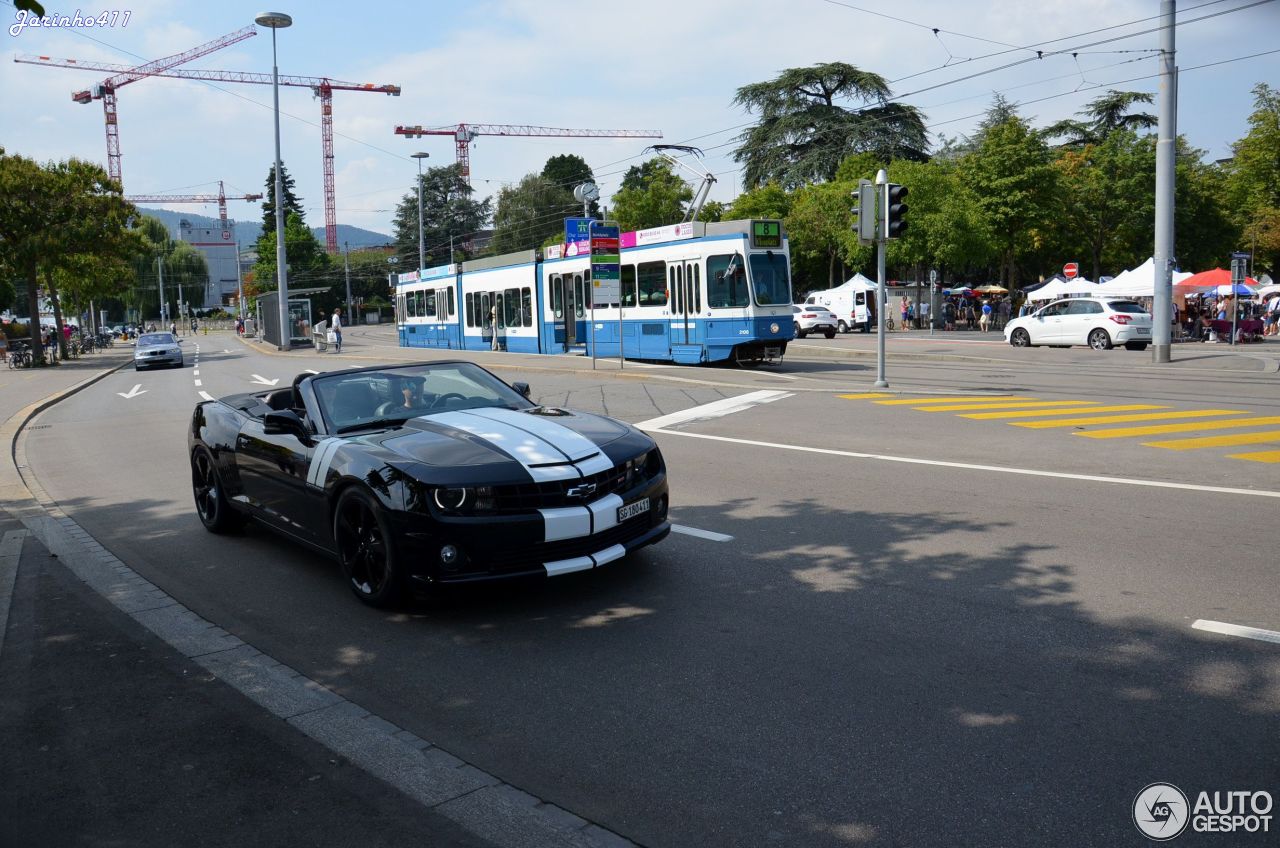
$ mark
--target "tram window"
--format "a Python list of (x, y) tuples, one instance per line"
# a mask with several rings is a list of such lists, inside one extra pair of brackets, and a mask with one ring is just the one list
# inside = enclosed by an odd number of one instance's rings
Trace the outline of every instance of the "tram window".
[(503, 297), (504, 313), (504, 322), (506, 327), (518, 327), (522, 325), (520, 313), (520, 290), (515, 288), (505, 289)]
[(407, 313), (407, 317), (414, 318), (418, 316), (416, 294), (415, 292), (408, 292), (406, 295)]
[(756, 302), (761, 305), (791, 304), (791, 292), (786, 257), (781, 253), (769, 251), (765, 253), (755, 253), (750, 255), (751, 274), (755, 289)]
[[(707, 257), (708, 277), (708, 307), (715, 308), (746, 307), (749, 303), (749, 297), (741, 254), (728, 254)], [(732, 259), (733, 273), (726, 277), (726, 272), (730, 266)]]
[(464, 313), (466, 326), (471, 327), (475, 327), (475, 320), (474, 297), (472, 293), (468, 293), (464, 295)]
[(563, 316), (562, 277), (557, 274), (549, 279), (548, 284), (550, 292), (550, 296), (549, 300), (552, 306), (553, 315), (556, 320), (561, 320)]
[(575, 318), (580, 319), (584, 317), (585, 302), (586, 298), (584, 291), (582, 276), (575, 274), (573, 278), (574, 300), (574, 312)]
[(436, 314), (436, 299), (434, 290), (426, 290), (420, 293), (423, 297), (425, 307), (422, 313), (423, 317), (434, 317)]
[(636, 305), (636, 266), (627, 264), (620, 267), (621, 290), (622, 304), (623, 307), (632, 307)]
[(532, 305), (531, 290), (528, 286), (521, 289), (521, 324), (525, 327), (530, 327), (533, 325), (532, 316)]
[(454, 288), (450, 288), (445, 291), (447, 291), (448, 317), (452, 317), (456, 316), (455, 293)]
[(660, 261), (641, 263), (637, 266), (638, 301), (641, 306), (665, 306), (667, 302), (667, 295), (666, 276), (664, 263)]
[(691, 283), (693, 306), (693, 313), (699, 313), (701, 309), (700, 286), (700, 267), (695, 264), (688, 267), (691, 272)]
[(426, 308), (426, 303), (425, 292), (421, 290), (414, 292), (417, 308), (417, 313), (418, 317), (424, 317), (427, 315)]

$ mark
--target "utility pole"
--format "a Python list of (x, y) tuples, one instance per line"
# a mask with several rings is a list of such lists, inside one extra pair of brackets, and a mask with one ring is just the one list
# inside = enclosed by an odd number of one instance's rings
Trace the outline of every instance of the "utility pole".
[[(163, 285), (163, 255), (157, 257), (158, 271), (159, 307), (160, 315), (160, 319), (162, 326), (167, 324), (167, 304), (165, 300)], [(143, 316), (139, 315), (139, 323), (141, 324)]]
[(1155, 207), (1154, 240), (1153, 363), (1169, 363), (1171, 358), (1172, 275), (1175, 244), (1174, 219), (1175, 153), (1176, 125), (1175, 0), (1161, 0), (1160, 61), (1158, 112), (1158, 138), (1156, 152)]
[(346, 288), (346, 311), (348, 323), (354, 321), (352, 309), (352, 303), (350, 281), (349, 256), (349, 250), (348, 243), (344, 241), (343, 245), (344, 251), (344, 264)]
[(876, 303), (877, 331), (877, 378), (874, 384), (875, 388), (888, 388), (886, 376), (885, 325), (884, 311), (886, 295), (885, 289), (886, 281), (885, 257), (887, 244), (885, 234), (888, 215), (888, 182), (886, 169), (879, 169), (875, 179), (876, 203), (880, 224), (877, 228), (877, 280)]
[(238, 316), (241, 322), (245, 321), (245, 316), (242, 273), (240, 261), (240, 244), (237, 237), (236, 244), (236, 261), (237, 283), (237, 300)]

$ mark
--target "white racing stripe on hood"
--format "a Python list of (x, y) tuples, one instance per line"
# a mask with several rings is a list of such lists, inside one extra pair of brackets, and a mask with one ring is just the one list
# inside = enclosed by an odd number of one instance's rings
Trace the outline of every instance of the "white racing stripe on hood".
[[(579, 478), (582, 473), (588, 474), (613, 467), (606, 459), (602, 470), (596, 462), (577, 467), (569, 464), (571, 458), (579, 458), (601, 451), (589, 440), (573, 431), (559, 425), (541, 428), (527, 426), (533, 417), (515, 411), (486, 408), (421, 416), (421, 420), (458, 429), (482, 439), (521, 463), (534, 481), (540, 483)], [(483, 413), (508, 413), (504, 415), (492, 415)]]
[(585, 477), (610, 470), (614, 464), (594, 442), (572, 429), (545, 417), (514, 410), (499, 408), (486, 408), (468, 411), (491, 420), (503, 422), (527, 431), (554, 445), (572, 459)]

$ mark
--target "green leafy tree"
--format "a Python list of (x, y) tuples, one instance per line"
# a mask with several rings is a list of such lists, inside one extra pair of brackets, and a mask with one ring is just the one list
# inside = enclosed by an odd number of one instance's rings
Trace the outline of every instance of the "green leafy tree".
[(851, 195), (856, 184), (848, 182), (829, 182), (805, 186), (792, 193), (790, 211), (785, 220), (785, 226), (790, 240), (793, 259), (799, 258), (802, 273), (798, 273), (796, 291), (834, 287), (844, 281), (847, 265), (863, 265), (870, 256), (869, 249), (859, 246), (853, 228)]
[[(288, 281), (290, 287), (310, 287), (316, 285), (327, 285), (331, 282), (327, 276), (332, 267), (331, 258), (298, 214), (290, 213), (286, 222), (285, 231), (286, 260), (288, 264)], [(258, 243), (258, 259), (253, 272), (256, 292), (273, 291), (277, 288), (276, 235), (273, 231), (261, 237)]]
[[(1177, 147), (1175, 175), (1175, 251), (1180, 267), (1197, 270), (1229, 266), (1231, 252), (1240, 246), (1241, 228), (1237, 219), (1233, 219), (1232, 211), (1223, 191), (1228, 179), (1221, 166), (1204, 162), (1204, 151), (1193, 148), (1179, 135)], [(1153, 162), (1155, 138), (1150, 138)]]
[(908, 227), (902, 238), (890, 242), (886, 259), (888, 267), (910, 271), (897, 276), (919, 280), (928, 279), (928, 270), (937, 270), (942, 280), (987, 266), (995, 257), (994, 234), (981, 212), (977, 195), (960, 177), (955, 161), (934, 159), (927, 163), (896, 161), (888, 165), (890, 180), (908, 187)]
[(1019, 260), (1031, 257), (1044, 242), (1056, 214), (1057, 178), (1047, 145), (1021, 118), (1012, 118), (989, 129), (973, 152), (963, 157), (958, 164), (961, 178), (973, 189), (980, 213), (994, 235), (1001, 277), (1009, 288), (1015, 288), (1019, 278)]
[(1280, 92), (1263, 82), (1254, 87), (1254, 109), (1249, 118), (1249, 131), (1233, 145), (1233, 159), (1229, 165), (1228, 186), (1233, 215), (1255, 252), (1255, 272), (1269, 271), (1273, 277), (1280, 273), (1280, 234), (1276, 224), (1280, 217)]
[[(555, 187), (566, 189), (572, 198), (572, 192), (575, 187), (584, 183), (595, 183), (595, 178), (591, 168), (582, 157), (572, 154), (549, 157), (540, 175)], [(599, 217), (600, 213), (598, 201), (592, 201), (587, 208), (590, 217)]]
[(727, 209), (726, 205), (720, 201), (708, 200), (703, 205), (696, 217), (696, 221), (707, 223), (723, 221)]
[(1156, 126), (1157, 118), (1149, 113), (1130, 111), (1136, 103), (1151, 103), (1154, 97), (1150, 93), (1110, 90), (1091, 101), (1084, 109), (1077, 112), (1084, 120), (1065, 119), (1054, 124), (1044, 130), (1045, 137), (1064, 137), (1064, 147), (1082, 147), (1103, 142), (1114, 132), (1121, 130), (1134, 132)]
[(622, 188), (613, 197), (612, 217), (616, 219), (623, 230), (635, 230), (677, 223), (683, 219), (687, 203), (693, 199), (693, 191), (680, 177), (673, 172), (670, 164), (663, 159), (651, 159), (641, 167), (638, 181), (629, 186), (625, 179)]
[(515, 186), (505, 187), (499, 191), (494, 216), (494, 230), (491, 246), (496, 254), (532, 249), (550, 240), (555, 244), (563, 240), (565, 218), (580, 214), (579, 202), (573, 197), (571, 189), (555, 183), (540, 174), (528, 174)]
[(771, 182), (764, 185), (748, 190), (736, 198), (725, 213), (725, 219), (730, 220), (765, 219), (784, 219), (788, 213), (791, 205), (791, 198), (777, 182)]
[[(266, 188), (265, 199), (263, 203), (263, 224), (262, 235), (275, 232), (276, 227), (275, 210), (275, 167), (274, 162), (270, 167), (266, 182)], [(284, 196), (284, 207), (286, 222), (290, 213), (297, 214), (305, 223), (305, 214), (301, 204), (301, 200), (294, 192), (294, 180), (282, 161), (281, 170), (282, 192)]]
[[(927, 159), (928, 141), (922, 115), (915, 107), (889, 101), (892, 94), (887, 81), (881, 76), (844, 63), (832, 62), (805, 68), (789, 68), (773, 80), (739, 87), (733, 103), (761, 116), (758, 123), (741, 134), (734, 158), (744, 166), (744, 184), (755, 187), (774, 180), (789, 188), (834, 178), (839, 163), (852, 152), (874, 151), (883, 162), (894, 158)], [(853, 109), (837, 101), (853, 101)]]
[[(461, 176), (460, 166), (454, 165), (429, 168), (422, 175), (423, 217), (423, 238), (428, 266), (460, 261), (468, 256), (464, 246), (488, 223), (492, 214), (492, 200), (477, 201), (473, 196), (473, 190)], [(417, 263), (419, 242), (417, 184), (403, 197), (397, 206), (393, 221), (394, 246), (403, 268), (407, 259), (409, 268)], [(449, 258), (451, 243), (456, 254)]]

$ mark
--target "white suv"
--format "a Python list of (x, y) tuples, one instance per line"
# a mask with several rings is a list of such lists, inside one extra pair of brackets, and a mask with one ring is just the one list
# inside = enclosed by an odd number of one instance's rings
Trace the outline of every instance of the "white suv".
[(821, 333), (829, 339), (834, 338), (837, 328), (837, 319), (834, 313), (825, 307), (814, 304), (805, 304), (801, 305), (793, 305), (793, 319), (796, 337), (802, 339), (812, 332)]
[(1140, 304), (1131, 300), (1090, 297), (1073, 297), (1053, 302), (1033, 313), (1009, 321), (1004, 328), (1005, 339), (1014, 347), (1042, 345), (1066, 347), (1074, 345), (1087, 345), (1097, 350), (1111, 349), (1115, 344), (1122, 344), (1129, 350), (1144, 350), (1152, 340), (1152, 317)]

